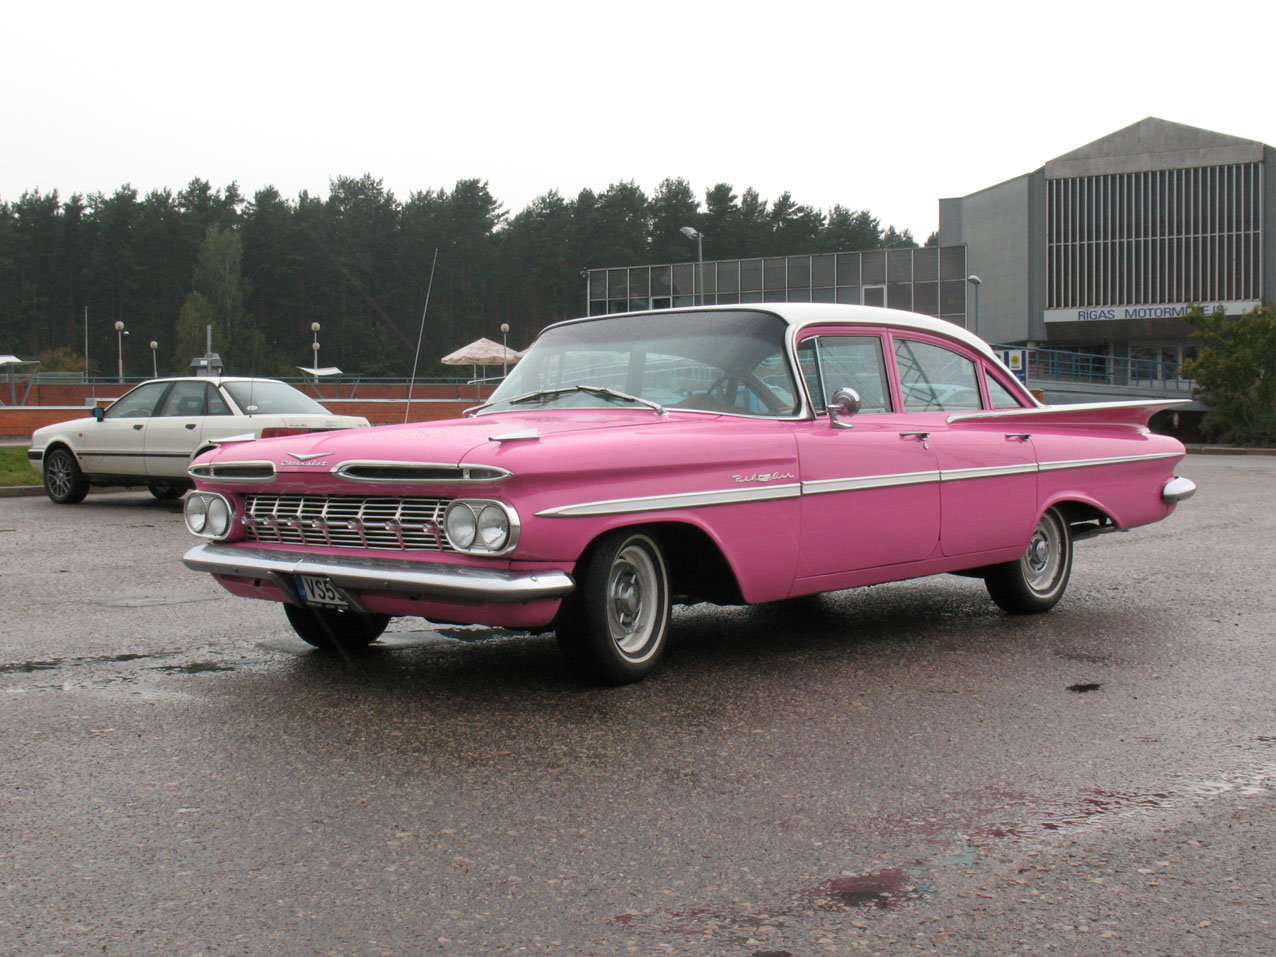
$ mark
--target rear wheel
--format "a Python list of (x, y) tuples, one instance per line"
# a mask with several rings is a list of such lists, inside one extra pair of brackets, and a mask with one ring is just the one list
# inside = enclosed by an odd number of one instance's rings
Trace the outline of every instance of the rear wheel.
[(1073, 543), (1069, 524), (1057, 508), (1050, 508), (1042, 516), (1021, 559), (990, 567), (985, 576), (985, 584), (990, 595), (996, 604), (1010, 614), (1032, 614), (1046, 612), (1059, 601), (1067, 587), (1073, 560)]
[(90, 486), (88, 479), (84, 476), (73, 454), (65, 448), (58, 448), (46, 453), (44, 458), (43, 477), (46, 493), (53, 502), (60, 504), (75, 504), (81, 502), (86, 496)]
[(603, 684), (620, 685), (640, 680), (653, 670), (665, 650), (670, 618), (670, 597), (668, 569), (659, 544), (648, 534), (621, 529), (601, 538), (579, 572), (577, 588), (565, 605), (556, 628), (557, 642), (570, 667), (586, 678)]
[(385, 631), (391, 616), (375, 614), (366, 615), (351, 611), (340, 611), (299, 606), (288, 604), (283, 607), (290, 624), (301, 639), (317, 648), (328, 650), (357, 650), (366, 648)]

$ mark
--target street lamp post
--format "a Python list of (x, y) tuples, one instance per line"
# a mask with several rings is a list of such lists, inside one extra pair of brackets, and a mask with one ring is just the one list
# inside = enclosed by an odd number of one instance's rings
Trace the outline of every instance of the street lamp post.
[(974, 287), (974, 326), (973, 330), (976, 336), (979, 334), (979, 292), (981, 281), (977, 275), (971, 274), (965, 280)]
[(503, 370), (502, 381), (507, 377), (508, 356), (507, 337), (510, 328), (507, 322), (500, 325), (500, 330), (502, 334), (502, 360)]
[(312, 344), (313, 358), (314, 380), (316, 387), (318, 382), (319, 354), (320, 346), (318, 342), (317, 336), (321, 327), (319, 322), (312, 322), (310, 326), (313, 336)]
[(152, 352), (153, 364), (153, 378), (158, 378), (157, 363), (157, 352), (158, 344), (156, 340), (151, 340), (149, 345)]
[(699, 306), (704, 304), (703, 257), (703, 249), (702, 244), (703, 234), (693, 227), (680, 227), (680, 232), (689, 239), (694, 239), (697, 244), (698, 277), (697, 284), (699, 292), (698, 301)]
[(124, 383), (124, 366), (122, 340), (124, 333), (124, 323), (118, 320), (114, 323), (114, 327), (117, 332), (117, 354), (118, 360), (117, 367), (118, 383)]

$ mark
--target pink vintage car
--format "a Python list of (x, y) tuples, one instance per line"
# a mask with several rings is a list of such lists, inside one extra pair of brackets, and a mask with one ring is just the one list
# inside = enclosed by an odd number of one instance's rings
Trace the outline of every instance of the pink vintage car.
[(299, 637), (320, 648), (364, 646), (377, 639), (393, 616), (418, 616), (432, 621), (553, 630), (568, 664), (593, 680), (618, 685), (651, 672), (666, 646), (672, 602), (754, 603), (940, 573), (983, 576), (992, 599), (1010, 614), (1045, 612), (1061, 598), (1070, 577), (1074, 540), (1163, 520), (1196, 486), (1174, 474), (1185, 448), (1147, 428), (1149, 416), (1172, 401), (1040, 406), (978, 338), (948, 322), (895, 310), (811, 304), (767, 304), (635, 313), (562, 322), (546, 329), (490, 400), (459, 419), (228, 444), (195, 460), (185, 511), (190, 532), (209, 540), (186, 553), (186, 566), (210, 573), (235, 595), (281, 602)]

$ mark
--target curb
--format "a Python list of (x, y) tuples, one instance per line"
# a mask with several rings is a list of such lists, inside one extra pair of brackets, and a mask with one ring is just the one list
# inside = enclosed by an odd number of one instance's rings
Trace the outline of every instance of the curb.
[(1231, 447), (1189, 444), (1184, 447), (1189, 454), (1250, 456), (1259, 455), (1276, 455), (1276, 448), (1240, 447)]
[[(45, 492), (42, 484), (34, 485), (12, 486), (0, 486), (0, 498), (44, 496)], [(93, 487), (91, 495), (113, 494), (127, 492), (137, 492), (146, 490), (146, 486), (130, 486), (126, 487)]]

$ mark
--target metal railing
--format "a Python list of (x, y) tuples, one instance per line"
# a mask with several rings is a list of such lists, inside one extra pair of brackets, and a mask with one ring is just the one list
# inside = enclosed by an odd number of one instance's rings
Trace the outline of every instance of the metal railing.
[[(1194, 382), (1181, 376), (1181, 363), (1138, 358), (1113, 356), (1056, 349), (1026, 348), (1028, 379), (1160, 390), (1191, 395)], [(996, 349), (1025, 348), (1010, 346), (995, 346)]]

